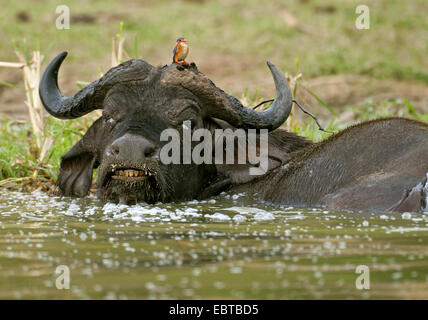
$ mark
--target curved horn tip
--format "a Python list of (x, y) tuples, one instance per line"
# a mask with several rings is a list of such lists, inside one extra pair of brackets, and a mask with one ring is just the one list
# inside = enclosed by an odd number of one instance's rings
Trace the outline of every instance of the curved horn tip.
[(57, 63), (61, 64), (66, 57), (67, 57), (68, 53), (67, 51), (64, 51), (60, 53), (52, 60), (52, 64)]
[(39, 93), (40, 99), (43, 105), (48, 112), (55, 117), (60, 118), (65, 118), (58, 114), (57, 106), (64, 98), (58, 88), (58, 71), (60, 67), (68, 52), (64, 51), (57, 55), (53, 58), (45, 69), (41, 77), (39, 85)]
[[(54, 77), (57, 78), (58, 74), (58, 71), (62, 63), (68, 54), (68, 52), (67, 51), (63, 51), (57, 55), (51, 61), (45, 69), (43, 73), (41, 78), (39, 91), (41, 95), (42, 92), (48, 84), (51, 84), (49, 80), (48, 79), (50, 75), (50, 74), (53, 70)], [(55, 81), (56, 85), (57, 83), (57, 79)], [(43, 98), (42, 101), (43, 103)]]
[(266, 62), (270, 70), (273, 72), (273, 71), (280, 72), (279, 68), (271, 62), (269, 61)]

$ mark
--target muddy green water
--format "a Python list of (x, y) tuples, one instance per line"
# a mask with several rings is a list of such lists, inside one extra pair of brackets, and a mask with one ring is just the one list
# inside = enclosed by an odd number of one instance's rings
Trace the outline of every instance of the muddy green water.
[[(125, 206), (102, 202), (93, 197), (78, 199), (50, 197), (43, 193), (25, 194), (0, 190), (0, 298), (13, 299), (53, 298), (58, 299), (196, 299), (205, 298), (262, 299), (341, 298), (348, 299), (397, 298), (428, 298), (428, 214), (405, 213), (396, 215), (362, 214), (273, 206), (254, 200), (243, 194), (235, 195), (224, 194), (207, 201), (167, 204)], [(369, 269), (370, 290), (358, 290), (356, 284), (359, 276), (356, 272), (357, 265), (366, 265)], [(56, 272), (57, 266), (66, 266), (70, 274), (69, 289), (58, 289), (56, 284), (65, 285), (63, 271)]]

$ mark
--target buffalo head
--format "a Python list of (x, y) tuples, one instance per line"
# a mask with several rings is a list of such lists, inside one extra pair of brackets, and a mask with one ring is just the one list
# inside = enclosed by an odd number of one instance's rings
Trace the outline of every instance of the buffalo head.
[[(96, 109), (103, 109), (103, 116), (95, 121), (81, 140), (62, 158), (58, 184), (63, 196), (86, 196), (90, 187), (94, 168), (99, 167), (97, 184), (98, 196), (105, 199), (124, 202), (143, 201), (147, 202), (185, 200), (210, 194), (210, 187), (215, 194), (233, 181), (246, 180), (239, 173), (243, 166), (234, 165), (221, 167), (213, 164), (195, 164), (165, 165), (159, 161), (159, 152), (164, 143), (159, 137), (165, 129), (172, 128), (182, 133), (184, 121), (190, 121), (192, 129), (205, 128), (212, 130), (221, 127), (228, 127), (248, 129), (266, 129), (272, 132), (286, 120), (291, 110), (292, 98), (288, 83), (277, 67), (268, 61), (268, 66), (273, 76), (276, 89), (276, 99), (266, 111), (255, 111), (242, 105), (237, 99), (218, 88), (192, 64), (189, 68), (181, 68), (176, 64), (156, 68), (142, 60), (129, 60), (111, 69), (104, 75), (81, 90), (71, 97), (64, 97), (59, 90), (57, 80), (59, 68), (68, 53), (63, 52), (52, 60), (43, 74), (40, 85), (40, 97), (47, 111), (56, 118), (71, 119), (80, 117)], [(279, 166), (292, 149), (305, 145), (307, 141), (281, 130), (276, 130), (281, 132), (269, 139), (270, 167)], [(289, 148), (283, 148), (284, 142), (293, 140)]]

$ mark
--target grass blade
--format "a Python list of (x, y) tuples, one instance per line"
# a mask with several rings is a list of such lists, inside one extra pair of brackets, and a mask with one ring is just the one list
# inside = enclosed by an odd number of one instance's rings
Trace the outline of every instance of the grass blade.
[(0, 85), (3, 85), (8, 87), (17, 89), (21, 90), (25, 90), (24, 89), (14, 84), (4, 81), (1, 81), (0, 79)]
[(303, 85), (300, 86), (303, 88), (312, 96), (324, 107), (333, 115), (337, 117), (338, 117), (338, 114), (334, 111), (332, 107), (330, 106), (320, 98), (312, 91), (310, 89)]

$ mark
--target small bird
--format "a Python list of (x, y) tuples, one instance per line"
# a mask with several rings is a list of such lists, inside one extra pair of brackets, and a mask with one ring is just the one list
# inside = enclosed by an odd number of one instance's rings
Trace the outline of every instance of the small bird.
[(189, 48), (186, 42), (188, 41), (181, 37), (176, 40), (176, 46), (174, 47), (173, 54), (173, 62), (174, 62), (181, 65), (184, 63), (188, 64), (184, 59), (186, 58), (189, 52)]

